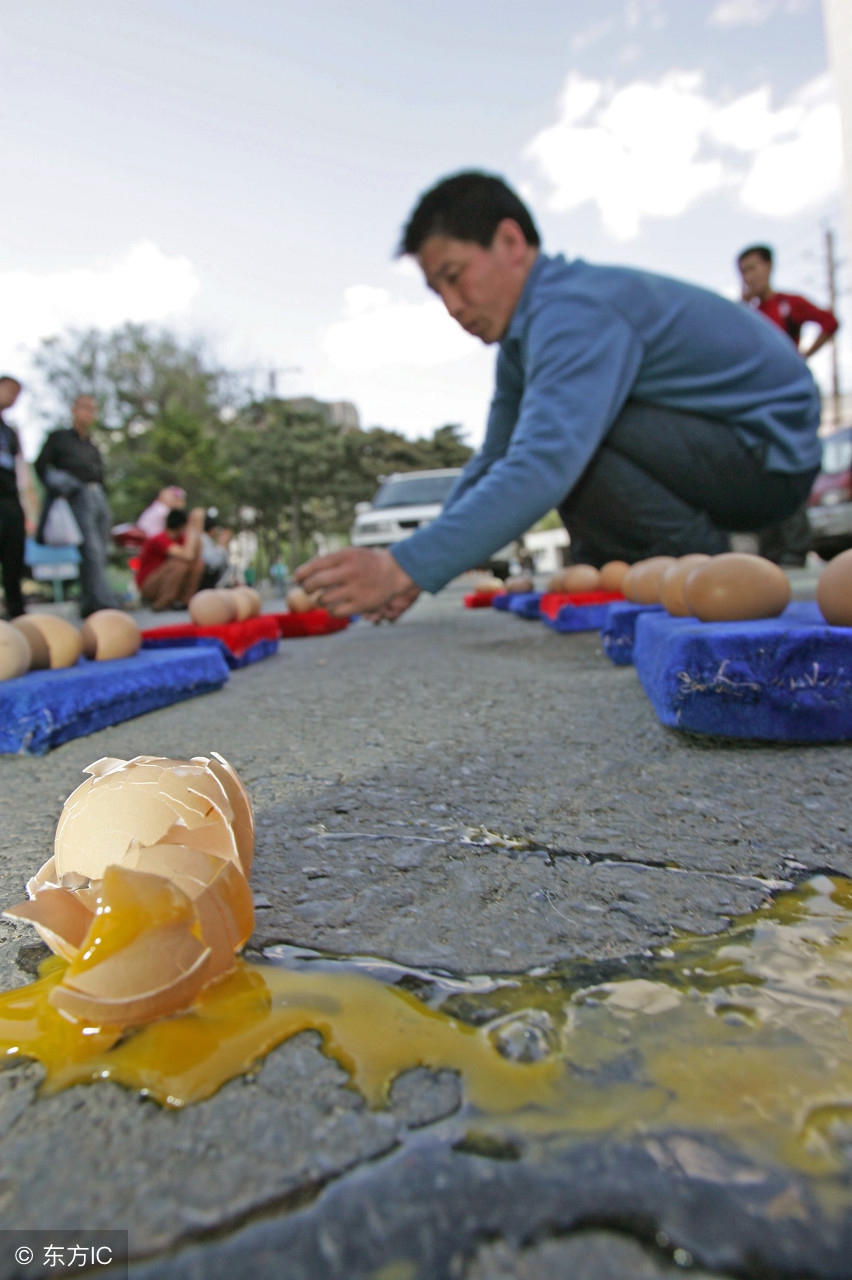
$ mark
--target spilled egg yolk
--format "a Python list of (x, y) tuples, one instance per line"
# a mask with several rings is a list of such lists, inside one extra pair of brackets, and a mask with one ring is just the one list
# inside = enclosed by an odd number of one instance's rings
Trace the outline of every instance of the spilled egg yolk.
[(68, 976), (75, 976), (90, 969), (124, 949), (129, 943), (152, 928), (177, 924), (185, 924), (196, 937), (200, 935), (195, 908), (187, 895), (172, 882), (163, 877), (111, 865), (105, 869), (96, 900), (95, 916), (77, 955), (68, 967)]
[(96, 1079), (112, 1079), (175, 1108), (210, 1096), (225, 1081), (256, 1066), (273, 1047), (303, 1030), (314, 1030), (372, 1107), (383, 1106), (395, 1076), (415, 1066), (458, 1071), (468, 1107), (479, 1113), (478, 1128), (545, 1136), (627, 1135), (671, 1128), (709, 1131), (760, 1158), (778, 1160), (810, 1174), (829, 1174), (845, 1168), (852, 1143), (852, 881), (818, 876), (712, 937), (683, 937), (613, 980), (589, 984), (589, 967), (566, 964), (545, 974), (497, 978), (490, 985), (445, 995), (437, 978), (430, 1003), (330, 959), (301, 960), (295, 967), (237, 961), (235, 968), (204, 990), (191, 1009), (125, 1034), (71, 1022), (55, 1011), (47, 999), (66, 967), (51, 957), (36, 983), (0, 997), (0, 1050), (8, 1056), (36, 1057), (46, 1067), (45, 1091)]

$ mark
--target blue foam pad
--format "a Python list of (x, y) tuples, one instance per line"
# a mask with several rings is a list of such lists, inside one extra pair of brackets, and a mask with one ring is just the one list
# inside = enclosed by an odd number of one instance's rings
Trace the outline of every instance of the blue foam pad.
[(144, 713), (221, 687), (229, 677), (228, 665), (215, 644), (191, 650), (141, 651), (131, 658), (100, 662), (82, 660), (73, 668), (35, 672), (0, 683), (0, 752), (40, 755), (52, 747)]
[(664, 612), (645, 611), (636, 622), (634, 662), (642, 685), (663, 724), (692, 732), (743, 738), (805, 742), (852, 741), (852, 629), (826, 625), (815, 604), (792, 604), (780, 618), (743, 622), (703, 623), (691, 618), (672, 618)]
[(495, 596), (492, 602), (492, 607), (501, 610), (510, 612), (525, 619), (538, 620), (540, 616), (539, 604), (542, 592), (512, 592)]
[(643, 613), (649, 611), (662, 612), (662, 605), (643, 605), (626, 601), (610, 604), (602, 629), (601, 636), (604, 651), (615, 665), (630, 665), (633, 661), (633, 653), (636, 619)]
[(610, 603), (574, 605), (564, 604), (552, 618), (542, 611), (539, 618), (546, 625), (557, 632), (566, 633), (595, 630), (601, 629), (606, 620)]
[(233, 652), (223, 640), (212, 637), (185, 637), (161, 638), (145, 637), (142, 644), (142, 651), (185, 650), (195, 649), (199, 647), (213, 647), (218, 649), (229, 668), (233, 670), (242, 668), (278, 652), (279, 644), (278, 639), (262, 639), (249, 646), (239, 654)]

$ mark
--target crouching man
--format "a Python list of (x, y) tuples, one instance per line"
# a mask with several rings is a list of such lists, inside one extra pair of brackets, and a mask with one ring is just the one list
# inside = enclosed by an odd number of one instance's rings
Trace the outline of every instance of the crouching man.
[(191, 597), (197, 591), (204, 569), (200, 551), (205, 510), (197, 507), (188, 516), (184, 509), (175, 509), (168, 512), (165, 531), (147, 539), (140, 550), (136, 579), (143, 601), (156, 611), (186, 607)]
[(424, 589), (432, 592), (522, 534), (549, 510), (557, 507), (569, 532), (575, 561), (600, 565), (610, 559), (636, 560), (657, 554), (716, 553), (729, 549), (728, 532), (755, 530), (791, 514), (807, 494), (820, 462), (818, 393), (807, 367), (785, 335), (754, 313), (704, 289), (650, 272), (591, 264), (541, 253), (539, 235), (528, 209), (499, 177), (468, 171), (444, 180), (422, 197), (404, 230), (399, 253), (415, 256), (429, 285), (461, 327), (487, 344), (499, 343), (495, 388), (483, 447), (468, 464), (438, 518), (389, 551), (353, 548), (314, 558), (296, 572), (306, 590), (322, 592), (322, 604), (338, 615), (361, 613), (376, 620), (397, 618)]

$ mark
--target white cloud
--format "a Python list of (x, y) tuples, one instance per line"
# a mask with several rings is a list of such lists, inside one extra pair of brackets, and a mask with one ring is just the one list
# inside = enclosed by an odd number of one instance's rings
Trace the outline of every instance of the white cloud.
[(676, 218), (702, 198), (726, 188), (736, 193), (747, 208), (772, 216), (785, 216), (819, 204), (840, 186), (842, 164), (839, 119), (828, 76), (821, 76), (805, 85), (778, 109), (773, 109), (769, 87), (762, 87), (731, 101), (712, 98), (705, 89), (701, 72), (671, 71), (653, 83), (641, 79), (620, 87), (571, 73), (564, 84), (557, 122), (537, 134), (525, 152), (552, 187), (550, 207), (565, 213), (587, 203), (596, 203), (606, 229), (619, 240), (637, 236), (644, 218)]
[(808, 8), (809, 0), (785, 0), (782, 5), (779, 0), (719, 0), (709, 16), (709, 24), (724, 28), (734, 28), (742, 26), (754, 26), (763, 25), (778, 9), (791, 15), (803, 12)]
[(20, 358), (21, 351), (70, 326), (109, 328), (127, 321), (158, 321), (186, 308), (198, 291), (200, 285), (193, 263), (184, 256), (168, 257), (152, 242), (144, 241), (133, 246), (121, 260), (101, 268), (76, 268), (58, 272), (0, 271), (0, 294), (4, 301), (0, 319), (0, 353), (4, 362), (10, 365)]
[(711, 25), (727, 28), (749, 25), (760, 25), (768, 19), (778, 6), (776, 0), (720, 0), (708, 17)]
[(390, 366), (430, 367), (462, 359), (478, 349), (479, 343), (459, 327), (448, 315), (439, 299), (430, 299), (422, 303), (413, 303), (393, 298), (387, 290), (357, 284), (345, 290), (345, 318), (329, 326), (323, 341), (324, 350), (330, 361), (337, 369), (354, 372), (367, 372)]

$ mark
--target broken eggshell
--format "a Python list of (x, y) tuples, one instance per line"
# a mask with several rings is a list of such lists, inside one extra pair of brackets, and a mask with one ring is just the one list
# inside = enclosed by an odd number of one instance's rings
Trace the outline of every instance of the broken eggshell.
[(130, 761), (104, 757), (87, 768), (91, 776), (69, 798), (58, 823), (54, 855), (26, 885), (30, 900), (6, 911), (10, 917), (30, 921), (50, 948), (70, 964), (51, 994), (51, 1003), (68, 1017), (101, 1026), (135, 1026), (186, 1007), (204, 986), (230, 969), (254, 927), (253, 901), (247, 878), (253, 854), (254, 827), (249, 798), (236, 773), (221, 755), (184, 760), (142, 756)]

